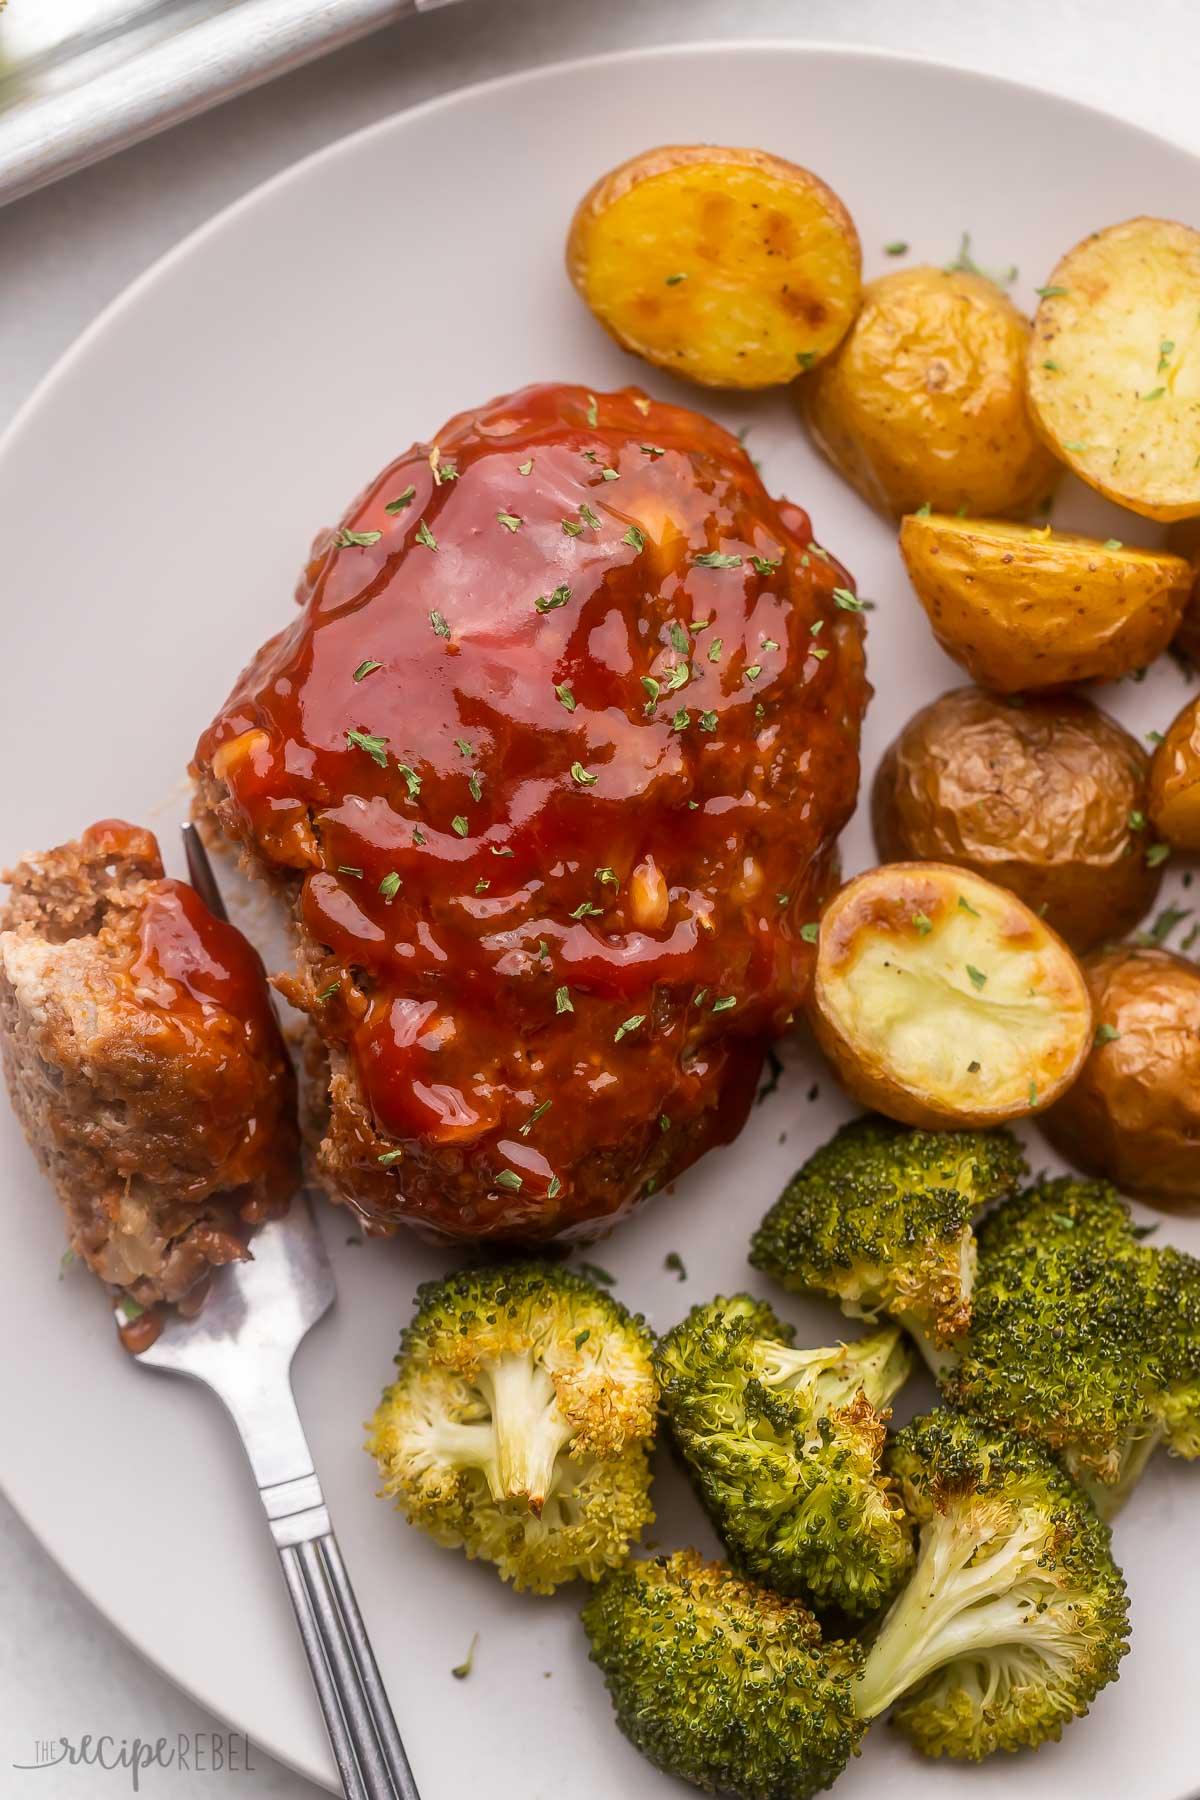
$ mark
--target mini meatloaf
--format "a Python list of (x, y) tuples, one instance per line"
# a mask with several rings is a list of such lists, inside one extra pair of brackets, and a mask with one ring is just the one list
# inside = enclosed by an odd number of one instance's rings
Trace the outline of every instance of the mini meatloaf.
[(238, 931), (209, 913), (192, 887), (164, 878), (155, 836), (120, 821), (105, 821), (43, 856), (29, 856), (7, 875), (12, 890), (0, 922), (0, 1045), (9, 1092), (27, 1139), (65, 1207), (71, 1246), (95, 1273), (146, 1307), (158, 1301), (197, 1301), (211, 1267), (245, 1257), (250, 1227), (285, 1211), (296, 1180), (297, 1138), (293, 1073), (269, 999), (262, 964)]
[(799, 507), (771, 498), (738, 440), (703, 416), (640, 395), (541, 385), (461, 415), (385, 469), (313, 550), (299, 588), (300, 616), (257, 654), (195, 752), (200, 805), (293, 906), (300, 954), (288, 995), (309, 1014), (327, 1051), (328, 1118), (316, 1161), (326, 1188), (379, 1232), (410, 1222), (459, 1239), (540, 1240), (605, 1224), (742, 1127), (767, 1041), (787, 1026), (812, 980), (812, 921), (836, 877), (836, 839), (857, 797), (859, 725), (867, 697), (859, 601)]

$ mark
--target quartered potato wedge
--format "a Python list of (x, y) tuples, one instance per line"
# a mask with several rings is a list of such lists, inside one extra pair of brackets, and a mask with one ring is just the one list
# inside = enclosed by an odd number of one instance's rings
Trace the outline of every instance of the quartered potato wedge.
[(1168, 844), (1185, 851), (1200, 852), (1200, 698), (1194, 698), (1181, 710), (1155, 752), (1151, 766), (1148, 812), (1155, 829)]
[(814, 1035), (845, 1088), (856, 1100), (904, 1123), (926, 1128), (987, 1126), (1042, 1110), (1064, 1093), (1086, 1058), (1092, 1039), (1092, 1006), (1079, 966), (1061, 939), (1014, 895), (967, 871), (937, 862), (883, 865), (852, 880), (835, 897), (821, 918), (815, 979), (809, 1010)]
[(812, 172), (762, 151), (692, 144), (647, 150), (603, 176), (580, 202), (571, 224), (566, 255), (570, 279), (599, 321), (624, 348), (671, 372), (708, 386), (754, 390), (788, 382), (831, 352), (850, 325), (861, 296), (861, 251), (853, 220), (836, 194)]
[(1035, 424), (1055, 454), (1085, 481), (1116, 502), (1152, 519), (1173, 520), (1200, 514), (1200, 232), (1173, 221), (1139, 217), (1090, 235), (1060, 260), (1042, 293), (1028, 354), (1028, 393)]
[(1004, 693), (1051, 689), (1087, 680), (1114, 680), (1148, 664), (1167, 647), (1180, 622), (1192, 583), (1191, 567), (1181, 556), (1001, 521), (914, 513), (902, 521), (899, 546), (911, 580), (942, 647), (983, 686)]
[(1172, 526), (1166, 536), (1167, 548), (1191, 561), (1193, 573), (1192, 589), (1172, 645), (1195, 666), (1200, 667), (1200, 518), (1180, 522)]

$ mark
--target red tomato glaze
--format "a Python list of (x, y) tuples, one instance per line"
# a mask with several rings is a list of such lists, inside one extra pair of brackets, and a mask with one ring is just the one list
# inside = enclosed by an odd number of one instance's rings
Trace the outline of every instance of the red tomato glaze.
[(857, 797), (859, 725), (866, 700), (861, 624), (844, 570), (813, 542), (806, 513), (771, 499), (738, 441), (704, 417), (639, 395), (540, 385), (462, 415), (390, 466), (316, 545), (298, 591), (301, 617), (261, 650), (197, 749), (195, 769), (218, 818), (274, 874), (295, 877), (303, 966), (294, 990), (331, 1049), (334, 1107), (320, 1158), (329, 1187), (377, 1229), (411, 1218), (451, 1235), (541, 1238), (611, 1217), (741, 1129), (766, 1041), (783, 1030), (809, 987), (813, 951), (800, 932), (833, 880), (835, 840)]

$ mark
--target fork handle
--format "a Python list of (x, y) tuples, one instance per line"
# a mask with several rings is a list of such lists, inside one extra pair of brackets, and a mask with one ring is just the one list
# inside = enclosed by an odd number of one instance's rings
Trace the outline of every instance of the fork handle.
[(347, 1800), (421, 1800), (419, 1796), (315, 1473), (259, 1490), (269, 1518), (307, 1659)]

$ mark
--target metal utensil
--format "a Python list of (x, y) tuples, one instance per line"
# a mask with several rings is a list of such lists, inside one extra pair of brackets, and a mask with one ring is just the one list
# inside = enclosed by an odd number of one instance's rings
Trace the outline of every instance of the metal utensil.
[(402, 18), (445, 4), (450, 0), (225, 0), (222, 5), (183, 0), (130, 0), (128, 7), (99, 6), (95, 30), (64, 31), (59, 0), (12, 8), (0, 25), (0, 205), (20, 196)]
[[(172, 1312), (154, 1343), (136, 1358), (142, 1366), (190, 1377), (209, 1386), (223, 1402), (239, 1432), (269, 1521), (347, 1800), (420, 1800), (332, 1527), (291, 1389), (290, 1366), (299, 1343), (335, 1300), (334, 1278), (306, 1196), (296, 1195), (288, 1216), (264, 1225), (253, 1237), (252, 1260), (227, 1265), (219, 1272), (199, 1314), (189, 1320)], [(182, 830), (190, 877), (212, 913), (227, 916), (203, 843), (189, 824)]]

